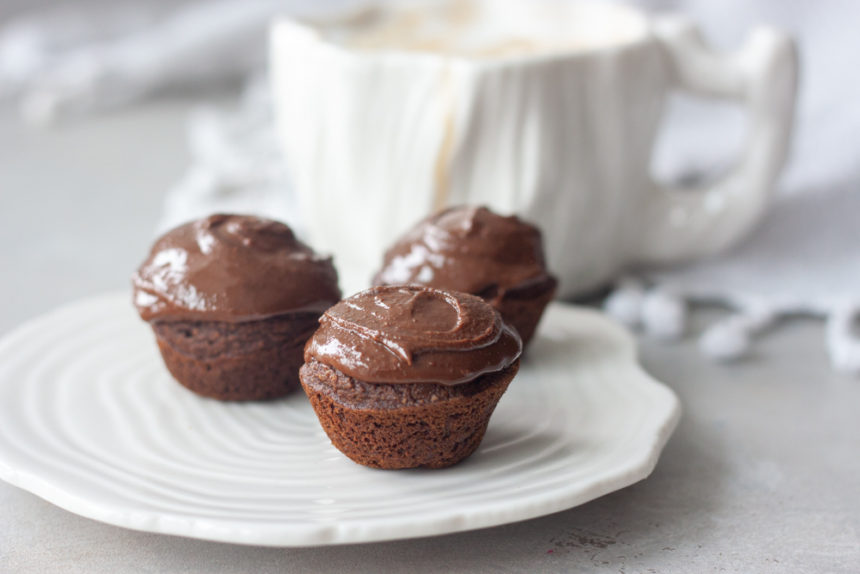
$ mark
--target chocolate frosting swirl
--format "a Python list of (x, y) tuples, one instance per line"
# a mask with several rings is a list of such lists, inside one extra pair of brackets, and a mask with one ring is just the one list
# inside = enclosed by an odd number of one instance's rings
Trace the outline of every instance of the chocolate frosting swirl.
[(320, 327), (305, 346), (305, 361), (316, 360), (359, 380), (376, 383), (435, 383), (454, 385), (470, 381), (484, 374), (503, 370), (517, 360), (522, 350), (522, 343), (516, 332), (503, 322), (498, 312), (477, 296), (412, 285), (374, 287), (344, 300), (326, 311), (320, 319)]
[(303, 312), (320, 313), (341, 298), (337, 282), (337, 274), (330, 259), (317, 256), (310, 248), (295, 238), (289, 227), (276, 221), (250, 216), (217, 214), (177, 227), (156, 240), (148, 257), (132, 277), (135, 304), (143, 320), (207, 320), (237, 322), (261, 319), (286, 313)]
[(382, 270), (372, 279), (375, 285), (415, 283), (479, 295), (489, 300), (502, 297), (505, 292), (533, 284), (547, 277), (541, 234), (538, 229), (514, 216), (506, 217), (498, 215), (483, 207), (462, 206), (448, 209), (424, 219), (404, 235), (386, 252)]

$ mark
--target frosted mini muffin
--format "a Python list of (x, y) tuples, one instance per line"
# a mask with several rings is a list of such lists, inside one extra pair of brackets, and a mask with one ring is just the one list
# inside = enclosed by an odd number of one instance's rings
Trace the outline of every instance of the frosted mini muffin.
[(439, 468), (452, 465), (471, 455), (479, 446), (495, 406), (518, 371), (522, 344), (516, 332), (503, 322), (498, 312), (478, 297), (414, 285), (373, 288), (347, 298), (322, 314), (319, 328), (307, 343), (300, 379), (322, 426), (335, 446), (351, 459), (363, 465), (386, 469), (422, 467)]
[(557, 281), (546, 269), (541, 233), (536, 227), (515, 217), (500, 216), (483, 207), (464, 206), (447, 209), (423, 220), (405, 234), (386, 252), (382, 268), (373, 279), (374, 285), (419, 284), (478, 295), (499, 310), (505, 320), (518, 331), (525, 346), (530, 341), (545, 308), (555, 294)]
[(316, 328), (318, 318), (324, 310), (340, 299), (336, 272), (330, 258), (320, 257), (298, 240), (286, 225), (272, 220), (249, 216), (218, 214), (185, 224), (168, 232), (156, 241), (148, 257), (133, 276), (134, 302), (142, 318), (150, 323), (167, 368), (179, 382), (200, 395), (223, 400), (257, 400), (281, 397), (299, 387), (298, 370), (302, 363), (304, 343)]

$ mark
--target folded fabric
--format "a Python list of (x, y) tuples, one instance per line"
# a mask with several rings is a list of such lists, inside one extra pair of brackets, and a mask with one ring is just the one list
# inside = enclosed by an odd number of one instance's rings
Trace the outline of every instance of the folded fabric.
[(860, 317), (860, 191), (856, 185), (846, 185), (839, 189), (781, 198), (749, 238), (731, 251), (713, 259), (670, 270), (647, 271), (623, 281), (605, 302), (606, 312), (632, 327), (640, 327), (653, 335), (666, 339), (678, 338), (685, 332), (687, 302), (722, 303), (734, 310), (733, 314), (710, 327), (700, 336), (700, 347), (707, 355), (724, 360), (738, 359), (748, 352), (755, 336), (763, 332), (781, 317), (799, 313), (827, 318), (826, 343), (833, 367), (842, 372), (860, 373), (860, 340), (854, 321)]

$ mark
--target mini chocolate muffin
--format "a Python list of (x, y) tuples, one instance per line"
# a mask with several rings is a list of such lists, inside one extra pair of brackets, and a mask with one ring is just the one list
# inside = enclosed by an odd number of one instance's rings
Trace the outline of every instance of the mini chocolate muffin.
[(494, 408), (518, 370), (522, 345), (518, 334), (502, 320), (498, 312), (480, 298), (466, 294), (413, 285), (376, 287), (347, 298), (325, 312), (316, 331), (305, 347), (305, 362), (300, 371), (301, 381), (322, 426), (336, 448), (359, 464), (381, 469), (440, 468), (455, 464), (472, 454), (479, 446)]
[(543, 312), (555, 293), (557, 281), (546, 269), (541, 233), (538, 229), (514, 216), (502, 217), (483, 207), (463, 207), (447, 209), (423, 220), (404, 235), (386, 252), (382, 268), (373, 279), (373, 285), (420, 284), (477, 295), (499, 310), (505, 320), (518, 331), (525, 346), (531, 340)]
[(148, 257), (133, 276), (134, 302), (142, 319), (150, 322), (167, 368), (180, 383), (200, 395), (222, 400), (260, 400), (281, 397), (299, 387), (298, 370), (302, 364), (304, 344), (316, 328), (320, 313), (340, 299), (336, 272), (330, 258), (319, 257), (307, 246), (297, 240), (288, 226), (275, 221), (249, 216), (219, 214), (181, 225), (156, 240)]

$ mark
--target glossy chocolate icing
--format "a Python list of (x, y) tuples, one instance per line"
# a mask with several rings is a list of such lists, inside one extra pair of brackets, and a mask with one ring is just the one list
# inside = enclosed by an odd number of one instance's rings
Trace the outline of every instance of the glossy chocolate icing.
[(514, 330), (503, 322), (498, 312), (477, 296), (412, 285), (375, 287), (349, 297), (326, 311), (320, 319), (320, 327), (305, 346), (305, 361), (316, 360), (361, 381), (377, 383), (424, 383), (429, 382), (452, 385), (468, 382), (484, 374), (503, 370), (517, 360), (522, 350), (521, 340)]
[(514, 216), (506, 217), (498, 215), (483, 207), (462, 206), (448, 209), (424, 219), (404, 235), (386, 252), (382, 270), (372, 279), (375, 285), (416, 283), (479, 295), (490, 301), (501, 299), (507, 291), (525, 287), (547, 279), (541, 234), (538, 229)]
[(296, 238), (290, 228), (279, 222), (251, 216), (217, 214), (182, 225), (168, 232), (156, 241), (148, 257), (133, 276), (134, 302), (142, 318), (148, 321), (171, 320), (206, 320), (236, 322), (261, 319), (287, 313), (310, 312), (319, 314), (341, 298), (337, 282), (337, 275), (330, 258), (320, 257)]

